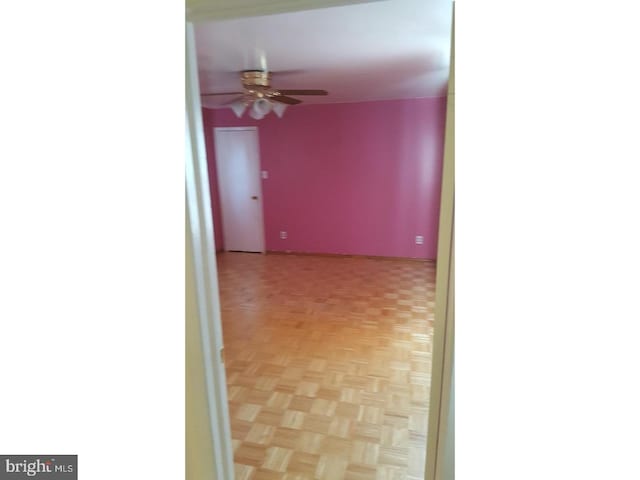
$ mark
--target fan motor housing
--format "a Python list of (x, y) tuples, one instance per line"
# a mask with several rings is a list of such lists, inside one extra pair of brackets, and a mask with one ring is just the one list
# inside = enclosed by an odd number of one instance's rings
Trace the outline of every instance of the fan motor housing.
[(270, 85), (270, 81), (271, 75), (268, 71), (254, 70), (244, 70), (241, 75), (241, 79), (243, 86), (248, 88), (257, 86), (260, 87), (264, 87), (268, 88)]

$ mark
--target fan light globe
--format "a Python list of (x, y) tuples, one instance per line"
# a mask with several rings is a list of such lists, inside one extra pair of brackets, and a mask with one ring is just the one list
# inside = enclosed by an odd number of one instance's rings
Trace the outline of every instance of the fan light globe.
[(275, 114), (280, 118), (282, 118), (282, 117), (287, 106), (287, 105), (280, 103), (273, 103), (272, 108)]
[(239, 101), (233, 102), (230, 106), (234, 113), (238, 118), (241, 118), (246, 108), (246, 106), (244, 102), (240, 100)]
[(256, 111), (254, 112), (262, 117), (266, 116), (270, 111), (272, 106), (271, 102), (264, 98), (260, 98), (254, 102), (252, 107), (252, 111)]
[(257, 120), (261, 120), (265, 116), (258, 113), (252, 108), (249, 112), (249, 116), (254, 119)]

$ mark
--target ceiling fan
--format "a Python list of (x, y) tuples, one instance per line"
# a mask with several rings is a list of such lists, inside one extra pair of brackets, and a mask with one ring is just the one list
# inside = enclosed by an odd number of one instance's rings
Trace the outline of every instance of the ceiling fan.
[(251, 105), (250, 116), (256, 119), (261, 119), (273, 109), (276, 114), (281, 117), (286, 106), (299, 104), (303, 101), (292, 97), (288, 95), (328, 95), (327, 90), (311, 89), (275, 89), (270, 86), (271, 72), (264, 70), (244, 70), (240, 74), (243, 91), (239, 92), (203, 93), (203, 97), (226, 95), (241, 95), (238, 97), (224, 104), (229, 105), (237, 116), (241, 117), (245, 109)]

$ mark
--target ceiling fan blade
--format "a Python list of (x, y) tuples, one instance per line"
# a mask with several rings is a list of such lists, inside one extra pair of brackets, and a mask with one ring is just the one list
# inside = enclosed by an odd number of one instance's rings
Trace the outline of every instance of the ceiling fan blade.
[(298, 90), (290, 89), (278, 89), (279, 92), (284, 95), (328, 95), (328, 92), (326, 90), (312, 89), (296, 89)]
[(302, 103), (302, 101), (294, 98), (282, 95), (277, 95), (269, 98), (271, 100), (290, 105), (294, 105), (297, 104)]
[(242, 92), (224, 92), (222, 93), (211, 93), (201, 94), (201, 96), (209, 96), (228, 95), (240, 95), (244, 93)]

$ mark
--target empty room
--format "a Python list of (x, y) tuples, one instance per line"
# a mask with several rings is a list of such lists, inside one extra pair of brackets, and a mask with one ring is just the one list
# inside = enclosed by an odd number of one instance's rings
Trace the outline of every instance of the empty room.
[(431, 378), (436, 269), (451, 42), (451, 2), (401, 0), (376, 2), (199, 23), (194, 26), (220, 300), (230, 430), (236, 479), (424, 479)]

